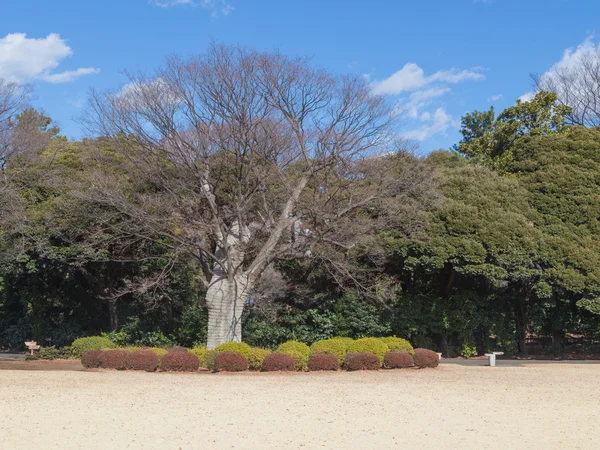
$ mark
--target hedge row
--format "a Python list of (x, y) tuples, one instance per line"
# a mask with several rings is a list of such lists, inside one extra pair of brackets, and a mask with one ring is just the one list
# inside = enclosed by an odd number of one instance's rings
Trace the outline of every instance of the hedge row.
[[(347, 352), (341, 365), (337, 355), (328, 353), (315, 353), (305, 358), (304, 349), (298, 351), (299, 346), (295, 344), (282, 348), (292, 354), (280, 352), (272, 352), (262, 349), (244, 349), (246, 355), (233, 351), (210, 351), (201, 348), (189, 350), (181, 348), (158, 352), (162, 349), (136, 349), (132, 351), (110, 349), (106, 350), (93, 350), (84, 352), (81, 359), (83, 367), (90, 369), (97, 368), (123, 370), (128, 370), (194, 372), (201, 367), (206, 367), (215, 372), (237, 372), (249, 370), (276, 371), (294, 371), (298, 370), (325, 371), (334, 371), (342, 368), (350, 371), (359, 370), (377, 370), (381, 368), (392, 369), (415, 367), (420, 368), (433, 368), (438, 366), (439, 358), (435, 352), (425, 349), (416, 349), (413, 356), (408, 352), (385, 352), (381, 358), (379, 354), (372, 352)], [(235, 346), (226, 346), (227, 350), (232, 350)]]

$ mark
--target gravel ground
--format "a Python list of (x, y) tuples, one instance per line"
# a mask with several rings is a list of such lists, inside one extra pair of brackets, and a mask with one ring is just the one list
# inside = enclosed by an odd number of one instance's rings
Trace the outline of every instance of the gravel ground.
[(516, 367), (468, 367), (457, 365), (443, 365), (434, 370), (414, 370), (293, 374), (158, 374), (99, 371), (0, 371), (0, 449), (272, 449), (323, 448), (332, 449), (409, 448), (440, 449), (494, 448), (503, 449), (600, 448), (600, 365), (554, 364)]

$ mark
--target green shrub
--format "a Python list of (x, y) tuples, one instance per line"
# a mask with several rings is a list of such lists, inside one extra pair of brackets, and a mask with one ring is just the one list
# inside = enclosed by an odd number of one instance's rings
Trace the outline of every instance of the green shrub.
[(108, 339), (104, 337), (98, 336), (80, 338), (74, 341), (71, 346), (71, 350), (73, 357), (77, 358), (81, 358), (82, 354), (87, 351), (109, 349), (115, 348), (116, 346), (113, 342)]
[(358, 339), (350, 343), (348, 347), (348, 353), (372, 353), (376, 355), (379, 359), (381, 364), (383, 363), (384, 357), (387, 352), (389, 352), (389, 348), (388, 345), (378, 338), (374, 338), (364, 338)]
[(168, 352), (166, 349), (158, 347), (151, 347), (146, 349), (156, 354), (158, 359), (158, 366), (160, 369), (162, 359)]
[(413, 346), (406, 340), (402, 338), (399, 338), (395, 336), (380, 338), (381, 341), (388, 345), (390, 352), (407, 352), (413, 355), (414, 351)]
[(467, 359), (473, 357), (477, 356), (477, 349), (475, 345), (471, 342), (464, 342), (460, 352), (461, 356)]
[(199, 367), (202, 368), (208, 368), (206, 365), (205, 358), (206, 354), (208, 351), (205, 346), (201, 346), (199, 347), (195, 347), (189, 350), (189, 352), (197, 356), (199, 361)]
[(260, 348), (251, 348), (247, 358), (250, 370), (261, 370), (264, 360), (268, 355), (272, 353), (272, 351), (268, 349)]
[(336, 356), (340, 365), (343, 363), (346, 354), (348, 350), (349, 343), (353, 342), (353, 338), (342, 337), (336, 337), (328, 339), (319, 341), (312, 344), (310, 348), (311, 355), (318, 354), (331, 354)]
[(45, 360), (66, 359), (70, 359), (72, 356), (72, 351), (70, 347), (56, 348), (53, 346), (49, 347), (40, 347), (39, 351), (35, 352), (32, 356), (28, 351), (27, 354), (27, 360)]
[(205, 354), (204, 355), (204, 362), (205, 368), (211, 370), (209, 371), (214, 371), (216, 358), (219, 352), (215, 350), (206, 350)]
[(296, 370), (306, 370), (309, 356), (310, 352), (310, 348), (305, 344), (301, 342), (297, 341), (289, 341), (282, 344), (277, 348), (277, 352), (281, 354), (286, 354), (290, 356), (294, 359)]
[(247, 358), (251, 348), (249, 345), (243, 342), (227, 342), (229, 343), (224, 343), (217, 346), (214, 350), (218, 352), (227, 352), (236, 353), (240, 354), (246, 358)]
[(132, 346), (129, 346), (121, 348), (120, 349), (129, 353), (136, 352), (134, 351), (144, 350), (144, 348), (142, 347)]

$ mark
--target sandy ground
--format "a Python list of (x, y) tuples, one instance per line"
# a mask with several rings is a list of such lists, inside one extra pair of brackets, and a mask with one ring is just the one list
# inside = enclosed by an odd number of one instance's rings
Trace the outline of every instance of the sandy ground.
[(359, 449), (383, 448), (464, 449), (500, 448), (505, 449), (600, 448), (600, 365), (571, 364), (492, 368), (444, 365), (434, 370), (412, 370), (344, 373), (280, 374), (153, 374), (128, 372), (0, 371), (0, 449), (294, 449), (298, 448)]

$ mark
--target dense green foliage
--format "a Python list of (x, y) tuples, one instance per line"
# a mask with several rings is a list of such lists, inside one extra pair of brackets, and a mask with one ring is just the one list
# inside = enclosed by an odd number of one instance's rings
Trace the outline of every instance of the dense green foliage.
[(388, 346), (390, 352), (406, 352), (410, 354), (414, 354), (414, 350), (411, 344), (407, 340), (393, 336), (394, 337), (386, 337), (379, 339), (383, 342)]
[(316, 354), (331, 354), (337, 357), (339, 365), (343, 363), (345, 356), (348, 351), (348, 346), (353, 340), (350, 338), (338, 337), (328, 339), (319, 341), (312, 344), (310, 348), (311, 355)]
[(293, 340), (295, 341), (288, 341), (278, 346), (277, 352), (282, 354), (286, 354), (290, 356), (294, 359), (296, 370), (305, 370), (307, 366), (310, 350), (309, 346), (305, 343)]
[(71, 348), (72, 355), (77, 358), (80, 358), (83, 353), (87, 351), (99, 350), (108, 349), (116, 347), (116, 345), (106, 338), (97, 336), (89, 337), (81, 338), (77, 339), (72, 343)]
[(370, 337), (368, 338), (364, 338), (358, 339), (352, 342), (348, 346), (348, 353), (371, 353), (376, 355), (379, 359), (382, 364), (386, 353), (390, 351), (390, 349), (386, 343), (379, 339)]
[(246, 358), (247, 358), (251, 348), (249, 345), (243, 342), (227, 342), (229, 343), (224, 343), (216, 347), (214, 350), (218, 352), (229, 352), (236, 353), (240, 354)]

